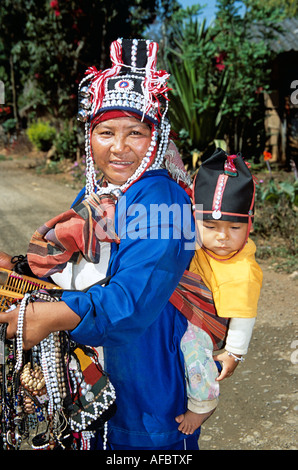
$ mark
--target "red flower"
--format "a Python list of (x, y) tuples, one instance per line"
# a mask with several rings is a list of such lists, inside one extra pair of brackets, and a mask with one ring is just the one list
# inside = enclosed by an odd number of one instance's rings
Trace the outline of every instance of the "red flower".
[(58, 0), (52, 0), (50, 3), (50, 7), (54, 9), (58, 9), (59, 7)]
[(81, 16), (83, 14), (83, 10), (80, 8), (76, 9), (74, 12), (75, 16)]
[(54, 12), (56, 17), (60, 16), (61, 12), (59, 10), (59, 5), (58, 0), (52, 0), (50, 3), (50, 7), (54, 9), (56, 11)]
[(226, 56), (226, 54), (224, 53), (220, 53), (219, 55), (215, 57), (215, 68), (219, 71), (221, 72), (222, 71), (225, 69), (225, 65), (223, 61)]
[(270, 152), (266, 151), (263, 152), (264, 160), (264, 161), (268, 161), (268, 160), (272, 159), (272, 154)]
[(262, 88), (261, 86), (257, 88), (255, 92), (257, 94), (259, 94), (263, 92), (263, 86)]
[(225, 69), (225, 65), (223, 64), (216, 64), (215, 67), (218, 71), (223, 71)]

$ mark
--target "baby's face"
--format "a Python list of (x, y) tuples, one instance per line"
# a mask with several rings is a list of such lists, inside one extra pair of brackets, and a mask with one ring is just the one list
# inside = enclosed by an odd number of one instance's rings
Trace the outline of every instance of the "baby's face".
[(248, 223), (243, 223), (215, 220), (205, 220), (203, 221), (199, 220), (197, 221), (201, 243), (210, 251), (217, 255), (222, 256), (230, 255), (234, 251), (240, 250), (245, 242), (247, 235)]

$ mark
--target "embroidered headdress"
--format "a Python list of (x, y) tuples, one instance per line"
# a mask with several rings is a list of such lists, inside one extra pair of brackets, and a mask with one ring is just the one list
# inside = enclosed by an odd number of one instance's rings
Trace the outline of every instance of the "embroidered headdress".
[[(79, 87), (79, 104), (78, 119), (85, 123), (85, 146), (87, 167), (86, 172), (86, 191), (87, 195), (91, 194), (97, 186), (91, 144), (91, 133), (102, 113), (109, 113), (119, 111), (127, 112), (150, 124), (152, 129), (151, 142), (145, 157), (133, 175), (117, 191), (120, 195), (126, 191), (131, 184), (138, 180), (147, 169), (157, 169), (161, 167), (169, 144), (170, 124), (167, 117), (168, 101), (167, 93), (169, 89), (167, 85), (169, 74), (165, 71), (156, 69), (158, 44), (149, 40), (135, 39), (118, 39), (111, 44), (110, 55), (112, 67), (103, 71), (98, 71), (94, 66), (88, 69)], [(187, 172), (181, 173), (178, 168), (176, 172), (179, 180), (185, 178), (185, 183), (189, 184)], [(97, 188), (101, 192), (105, 190)]]
[(253, 177), (246, 163), (243, 159), (241, 155), (228, 155), (221, 149), (217, 149), (209, 159), (202, 163), (197, 175), (194, 186), (194, 201), (196, 205), (202, 205), (202, 208), (196, 208), (197, 212), (202, 213), (204, 220), (223, 220), (235, 222), (249, 222), (253, 216), (254, 207), (255, 185)]

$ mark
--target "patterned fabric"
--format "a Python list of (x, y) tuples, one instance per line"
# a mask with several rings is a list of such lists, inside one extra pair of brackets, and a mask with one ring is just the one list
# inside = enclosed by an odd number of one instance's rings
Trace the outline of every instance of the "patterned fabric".
[(39, 277), (46, 277), (50, 276), (56, 272), (62, 271), (68, 261), (74, 262), (78, 262), (82, 256), (88, 261), (94, 263), (98, 263), (100, 258), (100, 241), (120, 243), (120, 240), (114, 230), (114, 225), (115, 205), (116, 197), (111, 194), (99, 196), (94, 193), (83, 201), (78, 203), (69, 210), (53, 218), (35, 231), (30, 242), (27, 254), (28, 262), (35, 275)]
[(178, 184), (185, 189), (189, 196), (191, 196), (191, 192), (190, 188), (192, 184), (192, 181), (190, 176), (186, 170), (178, 149), (174, 142), (170, 140), (164, 159), (164, 163), (166, 168), (169, 172), (172, 178), (177, 181)]
[(218, 317), (214, 304), (211, 291), (205, 286), (200, 276), (196, 274), (186, 270), (183, 275), (177, 287), (171, 297), (170, 302), (192, 323), (207, 332), (211, 337), (215, 350), (221, 349), (223, 347), (228, 328), (229, 319), (227, 318)]
[(210, 336), (200, 328), (190, 323), (181, 341), (181, 348), (184, 355), (186, 366), (188, 409), (194, 412), (201, 413), (210, 411), (216, 407), (219, 395), (219, 382), (215, 381), (218, 376), (218, 370), (213, 357), (213, 345)]

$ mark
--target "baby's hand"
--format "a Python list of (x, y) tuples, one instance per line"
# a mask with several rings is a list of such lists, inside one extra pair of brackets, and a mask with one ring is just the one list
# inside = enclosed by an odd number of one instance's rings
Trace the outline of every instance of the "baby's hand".
[[(228, 355), (228, 354), (227, 350), (225, 352), (216, 356), (215, 357), (216, 361), (218, 361), (222, 362), (222, 370), (220, 374), (217, 378), (216, 380), (219, 381), (231, 376), (236, 368), (239, 362), (232, 356)], [(241, 357), (240, 355), (239, 358)]]

